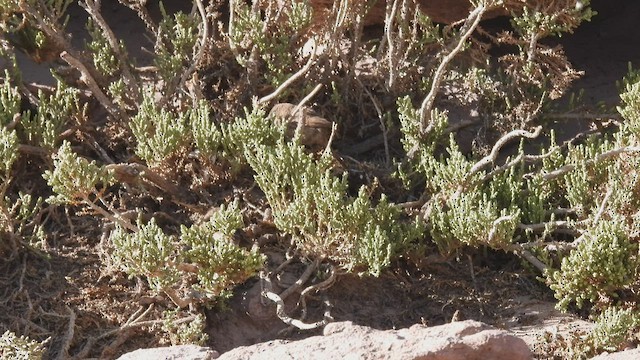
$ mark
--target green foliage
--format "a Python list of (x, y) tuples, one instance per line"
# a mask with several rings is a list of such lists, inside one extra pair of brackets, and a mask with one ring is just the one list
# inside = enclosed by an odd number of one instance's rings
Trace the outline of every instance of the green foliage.
[(60, 79), (58, 81), (55, 93), (48, 95), (41, 91), (38, 92), (39, 104), (37, 111), (32, 117), (25, 113), (21, 123), (26, 134), (27, 141), (32, 144), (40, 146), (50, 151), (54, 151), (59, 142), (58, 137), (66, 125), (71, 122), (72, 117), (76, 116), (81, 112), (78, 100), (78, 90), (65, 85)]
[(589, 210), (597, 206), (597, 197), (599, 193), (592, 190), (600, 188), (608, 182), (608, 174), (611, 167), (615, 167), (614, 161), (602, 161), (596, 164), (591, 164), (587, 163), (587, 159), (592, 159), (603, 153), (616, 147), (618, 144), (613, 144), (608, 141), (599, 141), (595, 139), (591, 139), (587, 143), (574, 147), (570, 147), (567, 155), (565, 158), (565, 165), (573, 165), (577, 168), (563, 177), (564, 183), (563, 188), (566, 189), (566, 197), (572, 207), (579, 214), (584, 214)]
[(631, 309), (625, 309), (617, 307), (611, 307), (606, 309), (596, 318), (594, 327), (588, 336), (588, 342), (592, 344), (593, 348), (598, 352), (603, 351), (614, 352), (623, 350), (629, 344), (629, 340), (640, 325), (640, 318), (637, 313)]
[(523, 9), (523, 13), (519, 16), (515, 16), (511, 22), (514, 27), (524, 38), (531, 38), (534, 36), (540, 38), (550, 35), (560, 36), (565, 32), (571, 32), (583, 21), (588, 21), (597, 13), (589, 7), (591, 0), (580, 0), (580, 6), (574, 6), (558, 7), (558, 10), (550, 13), (539, 11), (539, 9), (533, 9), (526, 6)]
[[(87, 25), (87, 29), (91, 37), (91, 41), (87, 43), (87, 47), (91, 52), (94, 66), (103, 76), (108, 77), (115, 76), (120, 69), (121, 64), (119, 62), (117, 57), (112, 48), (99, 27), (95, 24), (93, 20), (89, 19)], [(125, 46), (121, 39), (119, 45), (120, 51), (125, 52)]]
[[(20, 192), (15, 199), (11, 197), (7, 196), (0, 198), (0, 234), (9, 236), (0, 243), (0, 254), (7, 259), (11, 259), (20, 253), (16, 252), (26, 248), (42, 255), (37, 251), (43, 249), (46, 236), (42, 224), (36, 221), (34, 221), (42, 207), (42, 198)], [(9, 185), (5, 182), (1, 189), (4, 194)]]
[(491, 200), (487, 194), (483, 194), (478, 191), (470, 191), (450, 198), (443, 204), (435, 204), (430, 219), (432, 237), (442, 252), (447, 253), (460, 247), (460, 243), (474, 247), (486, 245), (496, 249), (506, 249), (511, 242), (519, 220), (520, 211), (516, 208), (506, 209), (499, 209), (495, 201)]
[[(251, 58), (254, 47), (258, 50), (258, 54), (265, 63), (268, 70), (263, 77), (274, 86), (278, 86), (283, 82), (294, 72), (295, 54), (292, 50), (292, 39), (298, 38), (303, 29), (310, 25), (312, 14), (312, 9), (307, 0), (300, 1), (290, 1), (280, 5), (281, 16), (263, 16), (259, 10), (252, 9), (245, 2), (235, 2), (235, 20), (233, 24), (233, 31), (229, 34), (231, 41), (238, 45), (242, 51), (236, 59), (241, 65), (246, 66)], [(269, 12), (276, 10), (270, 6)]]
[(137, 140), (136, 154), (150, 165), (155, 166), (160, 164), (180, 150), (186, 147), (190, 142), (190, 138), (188, 135), (188, 127), (192, 118), (201, 115), (198, 109), (182, 111), (177, 114), (167, 109), (158, 107), (154, 102), (152, 93), (148, 92), (145, 95), (137, 115), (133, 117), (130, 124), (132, 132)]
[(617, 291), (624, 289), (636, 279), (638, 263), (638, 244), (630, 240), (623, 222), (619, 219), (601, 220), (583, 235), (584, 239), (570, 255), (562, 260), (561, 270), (548, 272), (547, 277), (550, 288), (555, 292), (555, 297), (559, 300), (557, 307), (564, 310), (573, 302), (580, 308), (588, 301), (595, 304), (603, 299), (615, 297)]
[(233, 233), (244, 224), (238, 208), (234, 205), (228, 208), (223, 207), (205, 224), (188, 227), (182, 225), (179, 237), (165, 234), (153, 219), (147, 224), (138, 223), (139, 231), (131, 233), (119, 227), (110, 235), (114, 250), (112, 256), (113, 261), (130, 275), (146, 277), (155, 291), (166, 291), (172, 288), (180, 288), (183, 281), (187, 281), (191, 300), (208, 301), (229, 296), (232, 287), (245, 281), (256, 273), (263, 266), (264, 257), (255, 249), (248, 251), (235, 244), (232, 239)]
[(11, 85), (10, 81), (11, 77), (7, 69), (4, 72), (4, 81), (0, 88), (0, 126), (6, 126), (11, 122), (16, 114), (20, 114), (20, 105), (21, 97), (18, 89)]
[(159, 292), (166, 287), (170, 287), (180, 280), (180, 272), (174, 265), (179, 261), (174, 237), (165, 234), (157, 225), (154, 218), (149, 223), (145, 224), (138, 222), (139, 231), (135, 233), (130, 233), (118, 226), (111, 234), (110, 239), (114, 248), (112, 258), (115, 264), (119, 264), (122, 269), (131, 276), (143, 276), (147, 278), (152, 288)]
[(30, 339), (24, 336), (16, 336), (12, 331), (6, 331), (0, 338), (0, 356), (2, 359), (21, 360), (40, 360), (44, 355), (44, 344)]
[(284, 131), (284, 125), (274, 124), (273, 119), (268, 118), (263, 110), (259, 108), (255, 108), (250, 112), (245, 108), (245, 116), (237, 118), (232, 122), (228, 124), (224, 124), (221, 128), (223, 138), (222, 143), (223, 150), (226, 157), (244, 163), (245, 154), (252, 149), (261, 145), (271, 145), (275, 144), (277, 140), (283, 137)]
[(219, 155), (237, 167), (246, 164), (244, 157), (245, 149), (249, 149), (262, 144), (274, 144), (282, 135), (285, 129), (280, 125), (275, 125), (272, 119), (266, 117), (264, 110), (257, 108), (250, 112), (245, 108), (245, 117), (239, 117), (228, 123), (218, 124), (212, 121), (210, 117), (210, 107), (205, 102), (201, 102), (192, 113), (190, 125), (192, 130), (195, 145), (204, 157), (210, 158)]
[[(112, 173), (104, 168), (97, 165), (95, 161), (89, 161), (77, 155), (72, 151), (70, 143), (65, 140), (54, 157), (54, 170), (48, 170), (44, 172), (43, 177), (52, 189), (57, 195), (51, 196), (47, 201), (53, 204), (76, 204), (85, 201), (89, 201), (90, 194), (100, 194), (114, 181)], [(104, 187), (100, 189), (96, 189), (100, 183)]]
[(205, 332), (206, 320), (203, 314), (195, 315), (193, 320), (186, 322), (178, 323), (178, 309), (174, 310), (168, 310), (164, 312), (162, 317), (163, 319), (162, 330), (169, 334), (169, 340), (172, 346), (193, 344), (201, 346), (205, 346), (209, 338), (207, 333)]
[(181, 226), (180, 242), (186, 249), (183, 254), (184, 262), (197, 265), (197, 283), (193, 288), (208, 298), (225, 297), (232, 295), (229, 291), (234, 285), (242, 283), (255, 274), (263, 265), (265, 258), (259, 253), (257, 248), (248, 251), (236, 245), (232, 240), (235, 231), (243, 226), (242, 216), (236, 203), (227, 208), (222, 207), (211, 217), (210, 221), (200, 225), (194, 225), (190, 227)]
[[(111, 260), (131, 276), (144, 277), (155, 291), (163, 291), (178, 304), (205, 303), (229, 296), (233, 287), (254, 275), (266, 260), (257, 247), (248, 250), (234, 243), (235, 230), (244, 226), (239, 203), (222, 207), (206, 223), (165, 228), (154, 219), (133, 223), (118, 212), (134, 205), (149, 210), (160, 197), (181, 206), (181, 216), (200, 206), (216, 202), (218, 194), (188, 193), (181, 199), (129, 192), (129, 177), (164, 190), (163, 182), (187, 189), (187, 176), (161, 180), (162, 172), (117, 175), (124, 185), (108, 193), (116, 178), (104, 167), (77, 155), (66, 140), (60, 145), (62, 131), (74, 125), (78, 152), (113, 159), (115, 169), (144, 167), (118, 165), (133, 151), (153, 169), (184, 163), (184, 175), (210, 174), (229, 164), (234, 168), (250, 165), (270, 207), (278, 230), (290, 236), (300, 256), (331, 262), (349, 272), (377, 275), (394, 259), (407, 254), (427, 233), (445, 254), (466, 247), (489, 247), (523, 254), (523, 250), (547, 259), (547, 278), (563, 309), (575, 302), (580, 308), (587, 301), (606, 308), (619, 291), (637, 292), (638, 240), (640, 236), (640, 159), (634, 154), (640, 133), (640, 76), (634, 71), (623, 81), (622, 105), (618, 108), (625, 121), (617, 135), (598, 135), (579, 145), (556, 144), (553, 133), (545, 156), (526, 156), (524, 142), (510, 158), (506, 146), (493, 158), (483, 158), (497, 137), (544, 119), (547, 98), (560, 97), (577, 76), (562, 52), (539, 41), (543, 37), (569, 32), (593, 15), (588, 2), (558, 2), (537, 8), (530, 2), (473, 2), (494, 6), (513, 6), (513, 30), (481, 37), (485, 40), (457, 42), (468, 24), (440, 28), (415, 8), (415, 2), (389, 2), (388, 10), (394, 9), (379, 39), (362, 38), (363, 15), (374, 2), (340, 2), (327, 22), (315, 21), (309, 1), (269, 2), (211, 2), (206, 9), (209, 24), (229, 29), (228, 39), (221, 39), (214, 30), (205, 40), (203, 18), (182, 13), (168, 14), (161, 5), (162, 18), (156, 29), (140, 7), (138, 11), (155, 37), (154, 71), (138, 72), (126, 59), (125, 43), (91, 21), (87, 25), (91, 39), (83, 49), (75, 49), (64, 29), (64, 17), (71, 0), (0, 0), (0, 53), (13, 61), (12, 51), (21, 49), (38, 61), (49, 45), (55, 58), (62, 50), (85, 66), (71, 65), (84, 81), (60, 77), (54, 93), (39, 92), (34, 100), (22, 87), (15, 62), (13, 72), (5, 71), (0, 90), (0, 231), (0, 252), (46, 239), (37, 220), (43, 200), (27, 194), (13, 171), (21, 150), (36, 150), (24, 156), (32, 169), (49, 168), (43, 175), (53, 192), (49, 204), (83, 204), (116, 224), (111, 236)], [(362, 186), (355, 195), (345, 175), (336, 177), (331, 154), (310, 154), (300, 143), (284, 141), (284, 127), (266, 116), (264, 109), (255, 105), (242, 116), (239, 109), (283, 83), (307, 61), (302, 44), (318, 43), (316, 65), (303, 75), (306, 84), (320, 84), (326, 88), (305, 99), (344, 121), (338, 135), (352, 136), (356, 126), (367, 137), (379, 119), (370, 114), (385, 115), (385, 145), (393, 144), (399, 125), (402, 145), (411, 158), (401, 163), (404, 178), (419, 183), (411, 193), (393, 194), (391, 199), (418, 200), (405, 204), (419, 218), (411, 219), (385, 195), (373, 196), (375, 185)], [(638, 326), (636, 315), (624, 310), (604, 310), (593, 335), (595, 347), (613, 350), (628, 335), (623, 328)], [(456, 142), (457, 123), (449, 125), (448, 113), (435, 107), (458, 99), (460, 107), (478, 109), (480, 130), (471, 154), (463, 153)], [(165, 314), (164, 330), (170, 333), (172, 343), (203, 342), (203, 317), (182, 324), (173, 311)], [(565, 254), (547, 252), (548, 241), (559, 240), (553, 232), (557, 216), (568, 229), (584, 235), (557, 270), (553, 261)], [(427, 109), (428, 125), (414, 106), (435, 81), (431, 76), (438, 67), (446, 72), (434, 85), (436, 104)], [(97, 91), (93, 98), (112, 115), (94, 122), (78, 91)], [(493, 41), (508, 53), (497, 59), (486, 59), (485, 41)], [(274, 101), (299, 101), (304, 96), (291, 85)], [(441, 64), (459, 43), (463, 56)], [(129, 125), (136, 143), (126, 136), (112, 136)], [(52, 165), (33, 146), (55, 154)], [(148, 89), (141, 99), (128, 93), (140, 87)], [(361, 124), (348, 120), (357, 110)], [(227, 8), (233, 12), (227, 16), (213, 12)], [(33, 113), (21, 111), (21, 105), (33, 108)], [(386, 100), (397, 98), (396, 109)]]
[(480, 174), (473, 174), (470, 176), (471, 170), (474, 164), (461, 153), (453, 136), (451, 135), (448, 149), (449, 157), (441, 156), (438, 160), (432, 155), (428, 154), (424, 154), (418, 167), (426, 178), (426, 185), (431, 193), (436, 193), (442, 191), (449, 193), (455, 191), (466, 182), (477, 182), (480, 178)]
[(630, 70), (631, 74), (626, 77), (624, 81), (624, 87), (623, 91), (620, 95), (622, 102), (618, 109), (618, 111), (626, 121), (625, 126), (629, 131), (637, 137), (640, 137), (640, 76), (636, 75), (632, 68)]
[(8, 130), (4, 127), (0, 126), (0, 177), (4, 182), (8, 182), (13, 164), (18, 159), (18, 139), (14, 130)]
[(210, 107), (206, 101), (200, 101), (194, 109), (190, 118), (190, 127), (192, 131), (195, 146), (205, 158), (213, 157), (219, 152), (222, 146), (223, 138), (222, 132), (217, 124), (212, 121), (210, 114)]
[(420, 145), (419, 150), (422, 156), (427, 158), (432, 154), (448, 123), (448, 118), (446, 113), (435, 108), (431, 113), (431, 118), (434, 125), (434, 128), (427, 138), (420, 133), (420, 114), (419, 109), (414, 108), (409, 96), (397, 99), (397, 104), (401, 129), (403, 135), (401, 140), (405, 151), (410, 152), (416, 144)]
[(161, 78), (168, 82), (180, 75), (193, 59), (195, 46), (198, 40), (197, 32), (198, 24), (200, 18), (196, 16), (190, 16), (181, 12), (176, 13), (172, 16), (168, 15), (161, 3), (162, 20), (159, 25), (158, 36), (156, 43), (154, 63), (158, 68)]
[(332, 175), (331, 170), (332, 157), (326, 152), (317, 160), (311, 155), (306, 153), (304, 147), (294, 142), (286, 143), (281, 138), (275, 146), (261, 145), (254, 149), (247, 149), (246, 156), (255, 173), (256, 181), (265, 194), (273, 211), (276, 226), (293, 237), (296, 245), (305, 255), (315, 258), (326, 258), (337, 263), (348, 271), (360, 271), (377, 276), (383, 268), (389, 265), (390, 261), (408, 247), (412, 240), (419, 238), (422, 232), (420, 221), (407, 225), (400, 220), (400, 211), (388, 202), (383, 195), (377, 205), (373, 205), (366, 188), (362, 186), (356, 198), (347, 196), (347, 177), (338, 178)]

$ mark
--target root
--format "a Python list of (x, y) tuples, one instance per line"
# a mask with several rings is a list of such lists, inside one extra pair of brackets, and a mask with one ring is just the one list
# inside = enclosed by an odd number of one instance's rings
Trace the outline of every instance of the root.
[(265, 291), (264, 296), (270, 300), (276, 303), (276, 313), (279, 319), (285, 323), (292, 326), (302, 330), (308, 330), (315, 329), (321, 327), (325, 325), (329, 322), (330, 318), (327, 311), (323, 320), (313, 323), (304, 323), (303, 321), (291, 318), (286, 314), (284, 301), (276, 294), (270, 291)]
[[(325, 312), (323, 320), (313, 323), (305, 323), (303, 321), (307, 314), (306, 299), (312, 292), (327, 289), (335, 282), (336, 272), (332, 267), (330, 277), (320, 283), (309, 286), (302, 291), (300, 296), (299, 303), (301, 309), (301, 319), (295, 319), (286, 314), (284, 300), (292, 294), (300, 289), (304, 283), (306, 283), (313, 273), (320, 265), (322, 259), (316, 259), (312, 264), (307, 267), (305, 271), (297, 281), (279, 295), (272, 291), (272, 284), (268, 274), (262, 273), (261, 278), (263, 281), (263, 286), (262, 296), (270, 300), (276, 304), (276, 313), (279, 319), (290, 326), (303, 330), (309, 330), (324, 326), (329, 322), (333, 320), (330, 314), (331, 305), (328, 300), (324, 301), (327, 308)], [(281, 270), (282, 266), (277, 269)]]
[(316, 260), (310, 265), (307, 268), (300, 278), (291, 286), (282, 292), (279, 296), (282, 300), (284, 300), (293, 293), (300, 289), (302, 285), (306, 283), (310, 277), (320, 264), (320, 260)]
[[(328, 289), (330, 287), (334, 284), (337, 276), (337, 272), (335, 270), (333, 265), (330, 270), (330, 274), (329, 278), (317, 284), (308, 287), (302, 291), (300, 298), (301, 316), (301, 320), (305, 320), (307, 313), (306, 299), (313, 292), (315, 292)], [(331, 304), (326, 299), (324, 304), (328, 305), (324, 315), (325, 319), (329, 319), (332, 320), (330, 313)]]

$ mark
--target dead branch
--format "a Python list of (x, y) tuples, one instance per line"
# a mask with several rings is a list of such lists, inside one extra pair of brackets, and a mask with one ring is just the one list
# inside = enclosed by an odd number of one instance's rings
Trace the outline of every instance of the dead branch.
[(125, 119), (119, 108), (115, 106), (102, 90), (86, 66), (79, 60), (66, 51), (63, 51), (60, 55), (61, 58), (71, 66), (76, 69), (81, 73), (81, 79), (89, 88), (98, 101), (102, 104), (109, 113), (117, 119), (121, 120)]
[(140, 92), (140, 87), (137, 81), (132, 74), (130, 70), (127, 54), (123, 52), (119, 43), (113, 32), (100, 13), (99, 4), (97, 4), (92, 0), (86, 0), (83, 2), (79, 2), (81, 5), (93, 19), (102, 31), (103, 35), (106, 39), (115, 55), (119, 61), (123, 76), (123, 79), (129, 90), (128, 96), (133, 96), (135, 102), (139, 104)]
[(283, 301), (292, 294), (297, 291), (307, 282), (310, 277), (320, 264), (320, 260), (316, 259), (313, 263), (308, 266), (305, 271), (295, 283), (281, 293), (279, 296)]
[[(307, 96), (300, 101), (292, 111), (290, 115), (293, 118), (303, 106), (321, 90), (323, 86), (322, 84), (317, 84), (314, 88)], [(294, 137), (298, 138), (301, 134), (302, 130), (306, 125), (307, 117), (303, 115), (298, 122), (296, 128)]]
[(470, 13), (461, 29), (462, 34), (456, 44), (441, 61), (433, 77), (431, 89), (421, 105), (420, 110), (420, 134), (424, 136), (432, 131), (434, 125), (431, 120), (431, 114), (435, 100), (436, 95), (438, 91), (445, 74), (446, 69), (449, 64), (458, 54), (463, 48), (467, 40), (476, 28), (483, 15), (487, 8), (486, 4), (483, 3), (478, 6)]
[(304, 330), (309, 330), (324, 326), (328, 323), (328, 319), (326, 318), (320, 321), (313, 323), (305, 323), (299, 320), (291, 318), (286, 314), (284, 301), (276, 294), (270, 291), (265, 291), (263, 294), (266, 298), (276, 303), (276, 313), (279, 319), (285, 323), (289, 325), (294, 326), (299, 329)]
[(99, 201), (109, 209), (109, 211), (107, 211), (90, 199), (87, 195), (83, 195), (82, 200), (87, 205), (93, 210), (97, 212), (104, 217), (112, 222), (121, 226), (131, 231), (136, 232), (138, 231), (138, 227), (134, 225), (124, 217), (109, 204), (100, 196), (98, 196)]
[(201, 0), (195, 0), (202, 22), (202, 34), (200, 38), (200, 45), (197, 53), (192, 60), (188, 69), (184, 71), (177, 82), (174, 80), (168, 87), (164, 95), (158, 104), (161, 108), (165, 104), (177, 89), (181, 89), (189, 78), (193, 75), (198, 65), (201, 64), (207, 47), (207, 42), (209, 38), (209, 24), (204, 6)]
[(152, 19), (151, 16), (145, 7), (145, 2), (140, 1), (136, 1), (118, 0), (121, 4), (135, 11), (148, 29), (157, 36), (157, 30), (158, 32), (157, 26)]
[[(301, 320), (305, 320), (307, 313), (307, 309), (306, 300), (309, 295), (313, 292), (324, 290), (332, 286), (335, 282), (337, 276), (337, 272), (333, 266), (331, 266), (330, 271), (330, 276), (326, 279), (320, 283), (309, 286), (303, 290), (300, 296), (300, 301), (299, 301), (301, 309)], [(325, 318), (330, 318), (329, 310), (325, 314)]]
[(518, 244), (512, 244), (505, 249), (511, 251), (526, 260), (540, 271), (545, 274), (548, 266), (541, 261), (529, 251)]
[(495, 162), (496, 159), (502, 147), (512, 140), (519, 137), (525, 137), (530, 139), (535, 138), (540, 134), (542, 130), (542, 126), (538, 126), (533, 132), (528, 132), (524, 130), (515, 130), (508, 133), (499, 139), (494, 145), (490, 154), (485, 157), (476, 163), (470, 170), (469, 175), (470, 176), (478, 172), (491, 163)]
[[(640, 147), (622, 147), (605, 152), (599, 155), (594, 158), (585, 161), (585, 165), (588, 166), (592, 165), (604, 160), (617, 156), (621, 154), (626, 153), (640, 152)], [(544, 174), (542, 178), (546, 181), (549, 181), (559, 177), (567, 173), (572, 171), (576, 168), (576, 164), (568, 164), (549, 173)]]
[(304, 76), (311, 68), (314, 63), (316, 56), (316, 46), (314, 41), (313, 46), (310, 57), (304, 67), (291, 76), (285, 81), (275, 90), (270, 94), (263, 97), (258, 100), (258, 104), (263, 104), (268, 102), (274, 99), (278, 96), (288, 87), (293, 83)]

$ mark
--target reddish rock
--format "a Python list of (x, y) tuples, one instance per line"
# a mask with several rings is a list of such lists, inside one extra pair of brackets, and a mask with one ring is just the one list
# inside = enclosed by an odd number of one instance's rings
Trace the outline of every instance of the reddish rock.
[(157, 348), (141, 349), (123, 355), (117, 360), (210, 360), (218, 358), (218, 352), (209, 348), (192, 345), (179, 345), (181, 346), (161, 347)]
[(483, 359), (504, 360), (517, 360), (532, 359), (532, 354), (524, 341), (507, 332), (476, 321), (462, 321), (439, 326), (430, 327), (415, 325), (407, 329), (383, 331), (357, 325), (350, 322), (341, 322), (329, 324), (325, 327), (323, 336), (316, 336), (297, 341), (278, 340), (234, 349), (221, 355), (219, 359), (266, 359), (296, 359), (300, 358), (311, 359), (378, 359), (453, 360), (479, 360)]
[[(421, 10), (431, 18), (435, 22), (448, 24), (460, 20), (465, 19), (469, 14), (471, 7), (469, 0), (418, 0)], [(387, 1), (382, 0), (378, 0), (375, 4), (369, 11), (365, 20), (365, 25), (382, 24), (384, 23)], [(312, 0), (311, 3), (315, 13), (321, 18), (325, 19), (330, 10), (334, 4), (334, 0)], [(485, 15), (485, 18), (490, 18), (506, 13), (501, 9), (497, 9), (491, 11)]]

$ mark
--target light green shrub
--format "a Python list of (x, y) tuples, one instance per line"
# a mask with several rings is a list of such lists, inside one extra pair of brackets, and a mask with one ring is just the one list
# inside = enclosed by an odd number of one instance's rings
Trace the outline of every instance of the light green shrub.
[(346, 177), (338, 178), (331, 173), (332, 156), (326, 152), (317, 160), (296, 142), (285, 142), (282, 138), (274, 145), (260, 145), (255, 148), (246, 148), (245, 155), (256, 173), (255, 180), (264, 192), (273, 212), (275, 224), (279, 229), (292, 236), (294, 242), (303, 255), (335, 262), (348, 271), (356, 271), (377, 276), (393, 259), (409, 247), (412, 241), (420, 237), (422, 232), (420, 221), (406, 223), (401, 220), (400, 211), (387, 201), (385, 195), (374, 205), (365, 186), (361, 188), (357, 197), (350, 197), (347, 192), (348, 185)]
[(186, 322), (178, 323), (178, 309), (164, 311), (162, 317), (163, 319), (162, 330), (169, 335), (169, 340), (172, 346), (181, 345), (193, 344), (201, 346), (206, 346), (206, 343), (209, 337), (207, 333), (205, 332), (206, 320), (203, 314), (195, 315), (193, 320)]
[(41, 360), (45, 353), (44, 344), (30, 339), (24, 336), (16, 336), (13, 332), (7, 331), (0, 337), (0, 356), (2, 359), (21, 360)]
[[(189, 68), (191, 60), (193, 61), (196, 44), (198, 40), (198, 23), (201, 19), (196, 16), (190, 16), (181, 12), (176, 13), (172, 16), (168, 14), (161, 4), (162, 19), (159, 25), (158, 32), (158, 38), (156, 43), (154, 63), (158, 67), (161, 78), (165, 80), (167, 84), (175, 83), (175, 79), (180, 77), (186, 68)], [(173, 91), (174, 89), (167, 89)]]
[[(268, 11), (272, 16), (264, 16), (257, 7), (248, 5), (241, 1), (233, 1), (234, 7), (233, 21), (230, 25), (230, 39), (237, 53), (236, 60), (242, 65), (248, 67), (256, 66), (252, 53), (255, 48), (257, 54), (266, 65), (267, 71), (261, 74), (271, 85), (278, 86), (295, 72), (296, 53), (292, 49), (292, 39), (299, 38), (304, 29), (309, 26), (312, 18), (312, 9), (307, 0), (297, 1), (282, 3), (280, 9), (268, 5)], [(277, 10), (280, 16), (274, 16)]]
[(580, 308), (587, 302), (596, 303), (602, 299), (615, 297), (617, 291), (621, 290), (634, 282), (637, 276), (638, 258), (638, 244), (629, 239), (625, 226), (621, 219), (614, 219), (610, 220), (602, 220), (584, 234), (584, 240), (563, 260), (559, 271), (551, 271), (547, 276), (550, 286), (559, 301), (557, 307), (566, 310), (569, 304), (573, 302)]
[(629, 309), (625, 309), (613, 306), (605, 309), (595, 320), (595, 326), (588, 336), (588, 340), (597, 352), (604, 350), (610, 352), (614, 352), (622, 350), (624, 344), (628, 342), (632, 335), (640, 325), (640, 319), (636, 311)]
[(188, 146), (190, 142), (188, 128), (192, 111), (189, 110), (176, 113), (166, 108), (159, 108), (154, 100), (152, 92), (147, 92), (140, 107), (137, 115), (133, 117), (130, 124), (132, 132), (137, 141), (136, 154), (151, 166), (158, 166), (164, 161), (175, 155), (180, 150)]
[[(113, 183), (114, 179), (112, 173), (104, 168), (97, 165), (95, 161), (89, 161), (77, 155), (72, 151), (70, 143), (65, 141), (60, 147), (57, 153), (54, 157), (54, 169), (45, 171), (43, 176), (56, 195), (51, 196), (47, 201), (51, 203), (66, 204), (93, 203), (92, 195), (100, 195), (104, 192), (106, 187)], [(103, 185), (99, 189), (98, 185)]]
[(138, 232), (130, 232), (118, 226), (110, 238), (113, 244), (112, 258), (115, 264), (130, 275), (145, 277), (154, 290), (167, 292), (172, 297), (174, 291), (183, 290), (188, 294), (183, 299), (186, 303), (197, 302), (205, 303), (228, 297), (233, 286), (242, 283), (252, 276), (263, 266), (264, 258), (256, 249), (246, 250), (235, 244), (232, 239), (234, 231), (243, 225), (242, 218), (236, 204), (227, 208), (223, 207), (206, 223), (189, 227), (182, 226), (178, 237), (166, 234), (156, 223), (154, 218), (146, 224), (138, 223)]

